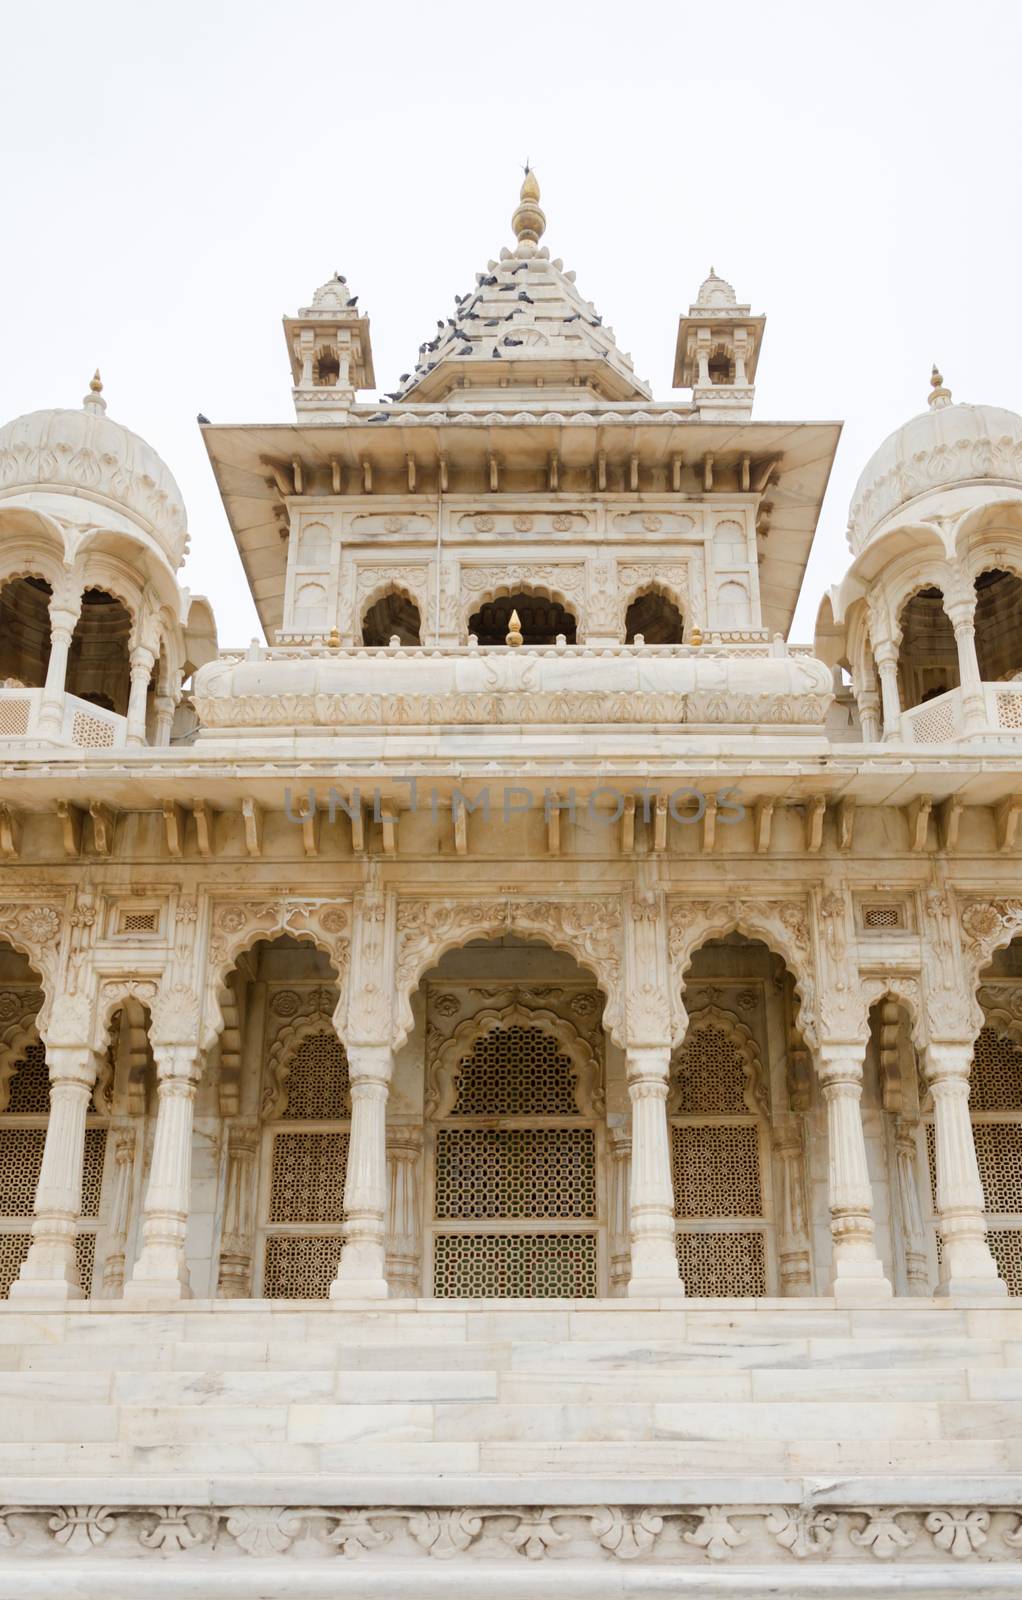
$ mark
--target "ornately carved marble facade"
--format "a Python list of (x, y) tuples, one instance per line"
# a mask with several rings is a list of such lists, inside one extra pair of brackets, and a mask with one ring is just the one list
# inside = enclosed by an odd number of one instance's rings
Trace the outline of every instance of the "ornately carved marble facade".
[[(58, 1593), (62, 1556), (89, 1595), (166, 1560), (171, 1593), (217, 1595), (221, 1565), (278, 1561), (287, 1593), (358, 1593), (357, 1562), (392, 1575), (375, 1593), (473, 1593), (480, 1562), (515, 1595), (546, 1592), (515, 1573), (559, 1561), (592, 1593), (631, 1593), (620, 1572), (743, 1565), (752, 1593), (825, 1562), (832, 1594), (864, 1559), (899, 1565), (869, 1593), (1004, 1593), (1020, 1548), (1012, 1352), (1022, 1346), (1022, 727), (1022, 417), (953, 400), (935, 371), (927, 410), (882, 444), (861, 475), (848, 522), (852, 567), (823, 603), (813, 647), (785, 643), (840, 428), (751, 418), (764, 323), (712, 271), (679, 327), (675, 383), (692, 397), (660, 404), (542, 238), (545, 222), (531, 173), (513, 220), (515, 245), (485, 267), (382, 407), (357, 401), (374, 383), (369, 320), (337, 276), (284, 328), (294, 381), (294, 424), (204, 427), (205, 441), (270, 645), (218, 651), (210, 608), (179, 585), (187, 519), (173, 477), (148, 445), (108, 418), (97, 375), (81, 410), (34, 413), (0, 428), (0, 1270), (28, 1433), (13, 1421), (0, 1533), (0, 1595)], [(219, 1410), (180, 1435), (173, 1371), (143, 1373), (147, 1343), (188, 1379), (192, 1340)], [(951, 1318), (964, 1388), (883, 1375), (926, 1354)], [(579, 1389), (573, 1364), (602, 1339), (605, 1390)], [(806, 1397), (832, 1410), (810, 1420), (773, 1367), (806, 1367)], [(883, 1368), (874, 1396), (813, 1363)], [(434, 1344), (435, 1386), (400, 1370), (410, 1348)], [(347, 1388), (327, 1339), (365, 1351)], [(735, 1332), (773, 1356), (727, 1360)], [(700, 1391), (733, 1419), (717, 1433)]]

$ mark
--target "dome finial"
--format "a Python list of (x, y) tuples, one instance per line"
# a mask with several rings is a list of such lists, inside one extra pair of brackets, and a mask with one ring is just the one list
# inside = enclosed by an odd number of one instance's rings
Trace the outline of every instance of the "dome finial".
[(931, 409), (941, 409), (951, 404), (952, 400), (951, 391), (944, 386), (944, 378), (935, 363), (932, 367), (930, 383), (931, 391), (928, 397), (928, 404)]
[(98, 367), (89, 383), (89, 392), (83, 399), (83, 409), (99, 412), (105, 412), (107, 408), (102, 396), (103, 385)]
[(539, 240), (546, 228), (545, 214), (539, 206), (540, 190), (536, 175), (527, 162), (520, 192), (520, 203), (512, 216), (512, 228), (518, 241), (517, 253), (520, 257), (533, 256)]

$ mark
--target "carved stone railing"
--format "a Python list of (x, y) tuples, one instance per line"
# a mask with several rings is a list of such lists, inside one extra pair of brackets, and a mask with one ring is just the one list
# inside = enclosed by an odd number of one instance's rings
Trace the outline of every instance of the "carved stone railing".
[(39, 732), (39, 720), (44, 692), (43, 688), (0, 688), (0, 746), (14, 740), (36, 741), (43, 738), (48, 743), (89, 750), (122, 748), (126, 741), (127, 718), (71, 694), (62, 695), (63, 711), (59, 735)]

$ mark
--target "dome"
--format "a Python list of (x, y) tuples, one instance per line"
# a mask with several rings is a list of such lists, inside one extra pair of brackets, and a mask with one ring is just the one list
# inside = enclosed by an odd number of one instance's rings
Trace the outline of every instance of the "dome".
[(187, 547), (186, 515), (181, 493), (171, 472), (153, 448), (135, 433), (106, 416), (97, 376), (81, 410), (57, 409), (36, 411), (17, 418), (0, 427), (0, 496), (25, 489), (60, 489), (122, 508), (154, 536), (175, 569), (182, 563)]
[(877, 526), (904, 505), (927, 492), (964, 483), (988, 482), (1022, 484), (1022, 415), (990, 405), (954, 404), (935, 370), (929, 410), (914, 417), (889, 435), (870, 458), (856, 485), (849, 513), (849, 540), (855, 554), (861, 550)]

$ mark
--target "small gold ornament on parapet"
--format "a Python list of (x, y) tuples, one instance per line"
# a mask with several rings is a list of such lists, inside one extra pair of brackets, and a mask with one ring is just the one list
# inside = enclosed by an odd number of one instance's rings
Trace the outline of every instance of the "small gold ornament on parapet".
[(508, 647), (520, 647), (523, 643), (523, 636), (521, 630), (521, 625), (517, 610), (512, 610), (509, 622), (509, 628), (505, 642)]
[(693, 625), (690, 633), (688, 643), (694, 647), (702, 646), (703, 638), (702, 632), (698, 625)]

